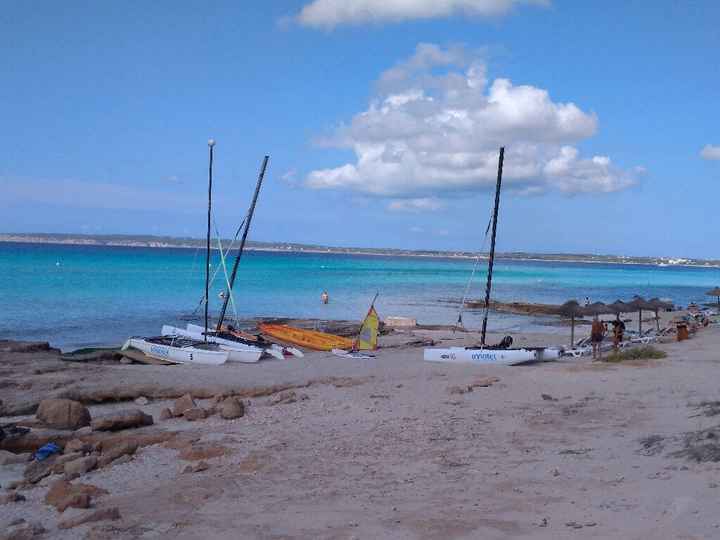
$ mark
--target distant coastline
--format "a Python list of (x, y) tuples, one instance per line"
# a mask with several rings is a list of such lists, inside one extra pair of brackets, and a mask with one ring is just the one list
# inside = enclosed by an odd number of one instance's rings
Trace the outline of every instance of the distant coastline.
[[(204, 247), (205, 243), (204, 239), (145, 235), (104, 235), (41, 233), (0, 233), (0, 243), (20, 243), (152, 248), (161, 249), (173, 248), (194, 249)], [(247, 246), (247, 250), (256, 251), (294, 253), (335, 254), (369, 256), (422, 257), (452, 259), (473, 259), (478, 257), (477, 253), (465, 251), (421, 250), (406, 250), (395, 248), (340, 247), (282, 242), (262, 242), (250, 241)], [(720, 268), (720, 260), (712, 260), (685, 258), (581, 254), (509, 252), (497, 254), (497, 258), (507, 260), (599, 264), (610, 264), (699, 267), (708, 268)], [(231, 240), (225, 239), (222, 244), (229, 245)], [(487, 253), (482, 253), (479, 257), (487, 258)]]

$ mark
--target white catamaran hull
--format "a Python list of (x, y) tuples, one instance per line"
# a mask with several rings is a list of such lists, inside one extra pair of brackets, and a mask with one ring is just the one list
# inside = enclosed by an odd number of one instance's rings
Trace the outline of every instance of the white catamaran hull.
[(424, 360), (434, 362), (465, 363), (491, 364), (502, 365), (513, 365), (536, 361), (537, 357), (536, 352), (524, 349), (503, 349), (499, 350), (485, 349), (476, 349), (460, 347), (453, 347), (449, 348), (432, 348), (424, 349)]
[(129, 338), (124, 345), (122, 349), (133, 348), (141, 351), (151, 357), (179, 364), (188, 364), (219, 365), (225, 363), (229, 357), (227, 351), (213, 351), (200, 349), (188, 346), (182, 347), (176, 347), (153, 343), (141, 338)]
[[(264, 351), (263, 349), (256, 347), (213, 336), (208, 336), (207, 340), (211, 343), (216, 343), (222, 351), (226, 353), (228, 361), (234, 362), (251, 363), (258, 362)], [(161, 332), (163, 336), (178, 336), (196, 339), (202, 341), (204, 338), (204, 329), (200, 332), (196, 332), (168, 325), (163, 325)]]

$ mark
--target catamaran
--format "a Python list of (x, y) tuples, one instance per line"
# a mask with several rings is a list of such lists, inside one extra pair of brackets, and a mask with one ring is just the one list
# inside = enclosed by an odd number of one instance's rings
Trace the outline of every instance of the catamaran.
[[(426, 348), (423, 355), (424, 361), (439, 362), (478, 363), (483, 364), (510, 365), (522, 364), (531, 362), (556, 360), (560, 355), (560, 351), (556, 349), (534, 348), (521, 348), (515, 349), (507, 347), (499, 348), (490, 347), (486, 345), (486, 336), (495, 252), (495, 248), (504, 156), (504, 147), (500, 147), (498, 169), (492, 223), (492, 231), (490, 253), (488, 261), (488, 271), (485, 300), (485, 308), (482, 327), (480, 346), (474, 347)], [(465, 301), (463, 297), (458, 318), (458, 325), (462, 320), (461, 316)]]
[[(218, 345), (219, 349), (227, 352), (228, 360), (232, 362), (253, 363), (258, 362), (265, 352), (282, 360), (283, 354), (253, 346), (247, 345), (223, 338), (210, 333), (207, 336), (207, 341)], [(168, 325), (162, 325), (162, 335), (170, 337), (174, 336), (187, 338), (202, 341), (205, 336), (204, 328), (193, 324), (193, 329), (185, 329)]]
[[(247, 214), (236, 235), (242, 230), (243, 232), (231, 275), (227, 280), (227, 292), (222, 294), (223, 304), (215, 332), (208, 329), (208, 287), (209, 273), (206, 269), (206, 290), (204, 299), (205, 305), (205, 327), (188, 323), (185, 329), (171, 325), (163, 325), (161, 332), (165, 336), (181, 337), (200, 340), (218, 345), (220, 349), (227, 352), (229, 361), (247, 363), (256, 363), (265, 355), (283, 359), (285, 350), (281, 347), (248, 340), (229, 332), (223, 327), (223, 323), (228, 304), (232, 299), (232, 290), (241, 257), (244, 249), (255, 208), (267, 167), (269, 156), (265, 156), (263, 160), (250, 207)], [(220, 251), (222, 266), (225, 271), (225, 261), (222, 245)], [(208, 251), (210, 234), (210, 214), (208, 214)]]
[(133, 348), (138, 350), (151, 357), (180, 364), (196, 364), (217, 365), (225, 363), (228, 358), (228, 351), (220, 350), (219, 344), (209, 342), (207, 338), (208, 318), (209, 280), (210, 256), (210, 246), (212, 203), (213, 160), (215, 141), (211, 138), (208, 142), (209, 152), (207, 225), (205, 268), (205, 289), (204, 293), (205, 315), (205, 335), (200, 339), (193, 339), (186, 336), (174, 335), (145, 338), (141, 337), (132, 337), (126, 341), (122, 350)]
[(148, 356), (178, 364), (222, 365), (228, 360), (228, 352), (222, 350), (215, 344), (202, 342), (197, 340), (174, 337), (161, 336), (148, 338), (130, 338), (126, 341), (121, 350), (125, 351), (130, 348), (136, 349)]

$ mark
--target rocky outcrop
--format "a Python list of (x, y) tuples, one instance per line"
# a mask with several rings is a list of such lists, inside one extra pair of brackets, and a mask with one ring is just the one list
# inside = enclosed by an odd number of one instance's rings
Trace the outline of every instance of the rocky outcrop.
[(66, 520), (62, 521), (58, 524), (58, 529), (67, 529), (76, 527), (88, 523), (107, 520), (119, 520), (121, 517), (119, 510), (116, 506), (111, 508), (101, 509)]
[(45, 399), (40, 402), (36, 414), (36, 418), (48, 427), (59, 429), (70, 429), (74, 430), (91, 424), (91, 417), (89, 411), (82, 403), (67, 399)]
[(0, 449), (15, 453), (32, 453), (47, 443), (53, 442), (62, 447), (69, 440), (74, 437), (72, 433), (64, 430), (48, 429), (33, 430), (20, 435), (16, 435), (0, 440)]
[(81, 476), (94, 469), (98, 466), (98, 457), (91, 455), (65, 463), (64, 469), (65, 480), (72, 480)]
[(222, 456), (226, 454), (228, 450), (224, 447), (207, 444), (193, 444), (186, 447), (180, 451), (179, 458), (186, 461), (198, 461)]
[(244, 416), (245, 410), (244, 402), (236, 398), (231, 396), (222, 401), (219, 406), (220, 416), (224, 419), (236, 419)]
[(31, 453), (24, 453), (18, 454), (4, 450), (0, 450), (0, 466), (7, 465), (17, 464), (22, 463), (27, 463), (31, 457)]
[(99, 468), (105, 467), (122, 456), (129, 455), (133, 455), (136, 451), (138, 447), (138, 443), (136, 441), (128, 440), (127, 441), (123, 441), (115, 445), (109, 447), (103, 450), (102, 454), (98, 460), (97, 464)]
[(57, 349), (50, 347), (49, 343), (47, 342), (18, 341), (0, 340), (0, 352), (17, 353), (27, 353), (45, 351), (58, 351)]
[(65, 448), (65, 452), (73, 452), (88, 453), (92, 451), (92, 444), (84, 442), (80, 439), (72, 439), (66, 443)]
[(40, 523), (34, 522), (28, 522), (21, 518), (18, 522), (11, 525), (4, 530), (0, 531), (0, 540), (30, 540), (39, 537), (45, 533), (45, 529)]
[(58, 456), (57, 455), (53, 455), (42, 461), (33, 461), (28, 464), (24, 471), (23, 476), (25, 481), (31, 484), (35, 484), (44, 478), (52, 474), (54, 466)]
[(93, 499), (108, 493), (106, 490), (87, 484), (73, 484), (65, 480), (59, 480), (51, 484), (50, 488), (45, 497), (45, 503), (55, 507), (59, 512), (63, 512), (68, 508), (88, 508)]
[(197, 405), (190, 394), (186, 394), (175, 400), (172, 411), (173, 415), (177, 417), (182, 416), (187, 410), (192, 409), (197, 407)]
[(125, 429), (147, 426), (153, 424), (153, 417), (138, 409), (134, 409), (117, 412), (99, 417), (92, 420), (91, 426), (94, 431), (115, 431)]
[(204, 461), (200, 461), (193, 465), (191, 463), (185, 467), (182, 472), (184, 474), (189, 474), (201, 472), (205, 471), (209, 469), (209, 464)]
[(202, 408), (198, 407), (194, 407), (183, 411), (183, 417), (189, 421), (195, 421), (205, 419), (208, 415), (207, 411)]

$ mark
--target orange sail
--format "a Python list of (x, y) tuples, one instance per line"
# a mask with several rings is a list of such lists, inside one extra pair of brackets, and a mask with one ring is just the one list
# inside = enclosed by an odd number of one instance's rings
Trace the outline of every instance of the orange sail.
[(287, 325), (277, 324), (262, 323), (257, 326), (263, 334), (266, 334), (280, 341), (315, 350), (324, 351), (329, 351), (335, 348), (342, 349), (351, 349), (353, 346), (353, 340), (348, 338), (322, 332), (292, 327)]

